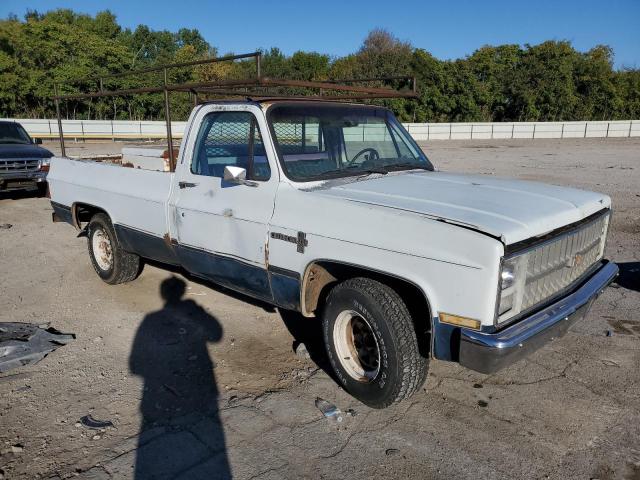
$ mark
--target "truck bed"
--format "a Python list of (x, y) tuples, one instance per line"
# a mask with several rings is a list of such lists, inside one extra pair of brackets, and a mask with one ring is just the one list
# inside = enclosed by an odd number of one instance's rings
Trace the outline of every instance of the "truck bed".
[(161, 237), (168, 232), (166, 208), (173, 177), (172, 173), (129, 168), (117, 165), (97, 162), (89, 160), (76, 160), (53, 157), (48, 177), (51, 199), (53, 203), (70, 208), (76, 203), (96, 206), (106, 210), (113, 223), (129, 227), (139, 231)]

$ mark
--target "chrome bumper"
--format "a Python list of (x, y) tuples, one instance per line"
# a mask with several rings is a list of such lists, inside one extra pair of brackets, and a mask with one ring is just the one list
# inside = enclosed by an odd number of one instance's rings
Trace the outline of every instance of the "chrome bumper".
[(459, 362), (467, 368), (483, 373), (492, 373), (521, 359), (541, 347), (546, 343), (565, 334), (571, 325), (585, 316), (594, 300), (618, 275), (618, 268), (615, 263), (607, 262), (576, 291), (542, 310), (498, 332), (490, 334), (466, 329), (461, 330)]
[(10, 173), (0, 172), (0, 190), (10, 190), (19, 189), (27, 187), (32, 187), (38, 184), (46, 181), (47, 173), (49, 172), (38, 170), (31, 171), (13, 172)]

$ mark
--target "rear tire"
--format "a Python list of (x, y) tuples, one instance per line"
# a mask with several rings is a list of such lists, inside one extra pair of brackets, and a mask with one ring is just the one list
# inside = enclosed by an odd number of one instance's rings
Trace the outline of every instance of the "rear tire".
[(113, 226), (108, 216), (102, 212), (91, 217), (88, 227), (88, 249), (91, 262), (96, 272), (104, 282), (114, 285), (131, 281), (138, 277), (141, 270), (141, 260), (138, 255), (124, 251), (118, 242)]
[(420, 355), (415, 329), (408, 309), (398, 294), (391, 288), (377, 281), (366, 278), (354, 278), (342, 282), (330, 291), (323, 313), (323, 336), (329, 360), (340, 384), (354, 397), (372, 408), (384, 408), (409, 397), (425, 383), (429, 360)]

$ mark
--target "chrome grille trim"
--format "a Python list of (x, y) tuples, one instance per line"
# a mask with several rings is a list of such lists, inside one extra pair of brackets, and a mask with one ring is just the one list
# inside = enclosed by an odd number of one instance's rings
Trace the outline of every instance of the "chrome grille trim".
[[(578, 282), (593, 269), (603, 256), (610, 215), (610, 210), (606, 209), (574, 225), (569, 225), (555, 235), (549, 234), (544, 241), (504, 257), (503, 262), (517, 263), (520, 272), (524, 272), (520, 289), (505, 289), (499, 299), (503, 296), (512, 297), (511, 301), (514, 306), (501, 315), (497, 315), (495, 324), (500, 326), (509, 324), (548, 301), (552, 300)], [(496, 312), (500, 307), (498, 303)]]
[(524, 296), (521, 308), (526, 310), (550, 297), (559, 291), (565, 288), (578, 279), (593, 265), (601, 258), (601, 247), (606, 231), (607, 217), (601, 217), (593, 222), (584, 226), (577, 230), (563, 235), (535, 249), (528, 259)]
[(39, 171), (41, 158), (2, 158), (0, 161), (0, 174), (5, 173), (17, 173)]

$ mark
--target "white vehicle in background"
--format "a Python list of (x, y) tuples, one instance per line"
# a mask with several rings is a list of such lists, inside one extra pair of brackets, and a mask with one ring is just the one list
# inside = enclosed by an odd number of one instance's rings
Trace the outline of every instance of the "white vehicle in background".
[(328, 358), (341, 385), (355, 397), (374, 408), (383, 408), (410, 396), (424, 383), (430, 358), (454, 361), (480, 372), (492, 372), (514, 362), (561, 334), (575, 321), (584, 317), (593, 300), (617, 276), (617, 266), (603, 258), (611, 205), (609, 197), (601, 194), (529, 182), (438, 172), (390, 111), (380, 107), (323, 101), (252, 100), (205, 103), (193, 108), (173, 172), (149, 171), (87, 161), (53, 158), (49, 180), (54, 219), (66, 221), (87, 232), (90, 259), (98, 275), (110, 285), (135, 280), (145, 258), (183, 267), (192, 274), (322, 322)]

